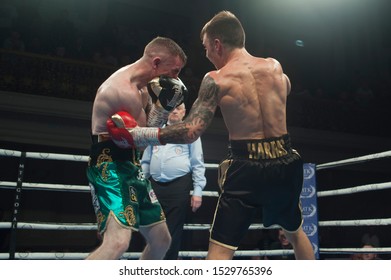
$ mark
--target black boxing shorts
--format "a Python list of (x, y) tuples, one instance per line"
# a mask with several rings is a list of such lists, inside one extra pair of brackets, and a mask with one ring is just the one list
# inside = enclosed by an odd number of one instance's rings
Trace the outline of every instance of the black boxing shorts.
[(222, 191), (216, 209), (210, 235), (210, 241), (230, 249), (236, 250), (260, 208), (262, 213), (261, 219), (265, 227), (277, 225), (288, 231), (294, 232), (300, 228), (302, 223), (302, 217), (300, 201), (303, 179), (303, 162), (300, 156), (291, 146), (290, 138), (288, 134), (279, 137), (256, 140), (248, 140), (230, 141), (228, 158), (222, 161), (219, 166), (219, 184)]

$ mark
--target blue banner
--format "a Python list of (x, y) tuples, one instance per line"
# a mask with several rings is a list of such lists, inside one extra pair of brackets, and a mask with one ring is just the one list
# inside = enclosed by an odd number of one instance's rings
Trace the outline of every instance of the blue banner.
[(318, 234), (319, 230), (318, 221), (317, 200), (316, 177), (316, 168), (315, 164), (309, 163), (305, 163), (303, 167), (304, 176), (303, 187), (301, 195), (302, 213), (304, 221), (303, 222), (303, 230), (307, 235), (313, 247), (316, 259), (319, 259), (319, 241)]

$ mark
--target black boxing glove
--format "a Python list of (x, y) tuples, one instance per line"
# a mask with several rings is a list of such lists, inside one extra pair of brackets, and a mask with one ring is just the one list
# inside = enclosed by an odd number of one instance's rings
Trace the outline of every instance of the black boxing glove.
[(188, 91), (186, 87), (183, 83), (179, 78), (177, 79), (166, 76), (160, 76), (150, 81), (147, 86), (150, 95), (154, 104), (158, 101), (163, 108), (167, 111), (170, 112), (187, 99), (188, 95)]

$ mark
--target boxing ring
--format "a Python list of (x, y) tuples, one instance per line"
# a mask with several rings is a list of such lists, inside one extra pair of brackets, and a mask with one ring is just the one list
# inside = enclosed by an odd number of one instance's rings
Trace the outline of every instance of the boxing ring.
[[(69, 260), (74, 259), (83, 259), (91, 252), (47, 252), (17, 251), (17, 234), (18, 230), (37, 231), (51, 230), (74, 231), (97, 231), (96, 223), (57, 223), (40, 221), (38, 216), (36, 222), (27, 222), (20, 219), (22, 199), (24, 193), (28, 191), (44, 191), (51, 192), (55, 191), (64, 192), (90, 192), (89, 186), (51, 183), (45, 183), (25, 182), (24, 177), (25, 171), (29, 168), (26, 159), (87, 163), (89, 157), (85, 155), (78, 155), (32, 152), (24, 152), (12, 150), (0, 149), (0, 159), (11, 158), (18, 160), (17, 181), (4, 181), (0, 176), (0, 195), (4, 188), (15, 192), (10, 221), (0, 221), (0, 230), (9, 230), (9, 252), (0, 252), (0, 259), (38, 259), (42, 260), (51, 259)], [(316, 191), (316, 174), (321, 170), (368, 162), (391, 157), (390, 151), (321, 164), (304, 164), (304, 182), (302, 196), (303, 213), (304, 221), (303, 228), (312, 243), (317, 259), (322, 255), (337, 254), (369, 253), (386, 254), (391, 254), (391, 247), (367, 248), (323, 248), (319, 246), (319, 227), (341, 227), (374, 226), (379, 227), (391, 225), (391, 213), (386, 213), (389, 217), (375, 217), (371, 219), (339, 220), (330, 220), (322, 221), (318, 219), (317, 201), (326, 197), (345, 196), (365, 192), (374, 192), (391, 188), (391, 182), (375, 183), (324, 191)], [(293, 254), (293, 250), (239, 250), (235, 253), (235, 257), (248, 258), (258, 256), (272, 256)], [(208, 251), (180, 251), (179, 256), (183, 258), (204, 258)], [(209, 231), (210, 224), (185, 224), (185, 230)], [(128, 252), (123, 255), (123, 259), (137, 259), (142, 252)], [(218, 191), (203, 191), (203, 197), (218, 197)], [(249, 230), (264, 230), (263, 224), (252, 224)], [(205, 164), (207, 169), (217, 170), (217, 164)], [(86, 202), (92, 208), (91, 201)]]

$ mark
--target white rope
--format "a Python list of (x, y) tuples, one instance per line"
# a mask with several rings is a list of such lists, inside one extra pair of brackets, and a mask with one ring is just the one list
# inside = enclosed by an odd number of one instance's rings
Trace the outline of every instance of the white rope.
[(391, 253), (391, 247), (385, 247), (381, 248), (324, 248), (320, 249), (320, 252), (323, 253), (335, 253), (339, 254), (354, 253)]
[(0, 149), (0, 154), (1, 156), (14, 157), (20, 157), (22, 153), (20, 151), (10, 150), (4, 149)]
[(185, 224), (183, 228), (185, 229), (183, 230), (209, 230), (211, 226), (210, 224)]
[(368, 161), (387, 157), (391, 157), (391, 151), (385, 151), (387, 152), (383, 152), (364, 156), (347, 159), (343, 160), (326, 163), (320, 164), (316, 166), (317, 171), (318, 170), (330, 168), (347, 165), (348, 164), (355, 164)]
[(341, 189), (325, 191), (321, 191), (317, 192), (317, 196), (320, 197), (332, 196), (350, 194), (368, 191), (373, 191), (386, 189), (391, 188), (391, 182), (386, 182), (384, 183), (380, 183), (363, 185), (359, 186)]
[[(341, 166), (352, 163), (358, 163), (387, 157), (391, 157), (391, 151), (384, 152), (353, 158), (337, 161), (326, 163), (320, 164), (316, 166), (316, 169), (319, 170), (334, 167)], [(61, 160), (78, 161), (87, 162), (90, 156), (82, 155), (61, 154), (53, 153), (31, 152), (27, 152), (26, 155), (27, 158), (46, 159), (57, 160)], [(7, 156), (20, 157), (22, 152), (14, 150), (0, 149), (0, 155)], [(205, 166), (209, 168), (218, 168), (218, 164), (211, 164), (205, 163)]]
[[(20, 229), (39, 230), (97, 230), (96, 224), (92, 223), (42, 223), (22, 222), (18, 222), (16, 227)], [(185, 224), (184, 227), (185, 230), (209, 230), (211, 226), (210, 224)], [(266, 229), (262, 224), (252, 224), (249, 228), (252, 230)], [(7, 229), (11, 228), (11, 222), (0, 222), (0, 228)], [(274, 228), (278, 228), (278, 226), (272, 226), (267, 228), (269, 229)]]
[[(52, 252), (48, 253), (44, 252), (15, 252), (15, 259), (42, 260), (78, 260), (85, 259), (90, 253), (64, 252)], [(382, 248), (322, 248), (318, 251), (323, 254), (343, 254), (368, 253), (387, 254), (391, 253), (391, 247), (384, 247)], [(240, 250), (235, 252), (235, 257), (244, 257), (267, 256), (282, 256), (293, 255), (295, 251), (286, 249), (287, 250)], [(208, 253), (207, 251), (179, 251), (179, 257), (186, 258), (205, 258)], [(139, 259), (141, 255), (141, 252), (127, 252), (122, 255), (121, 259)], [(4, 260), (9, 259), (9, 253), (0, 253), (0, 259)]]
[[(76, 161), (81, 162), (88, 162), (90, 156), (84, 155), (60, 154), (56, 153), (31, 152), (26, 152), (26, 157), (29, 158), (41, 159), (58, 160)], [(0, 156), (15, 157), (20, 157), (22, 153), (19, 151), (14, 150), (0, 149)], [(218, 164), (206, 163), (205, 162), (205, 167), (208, 168), (218, 168)]]
[[(75, 230), (97, 230), (97, 225), (92, 223), (74, 224), (51, 224), (18, 222), (17, 227), (22, 229)], [(391, 181), (386, 183), (372, 184), (365, 185), (342, 189), (317, 192), (318, 197), (322, 197), (347, 194), (391, 188)], [(391, 225), (391, 218), (386, 218), (382, 219), (350, 220), (323, 221), (319, 221), (319, 226), (350, 226)], [(89, 253), (63, 253), (59, 252), (55, 253), (22, 253), (16, 253), (16, 258), (23, 259), (84, 259)], [(23, 182), (23, 188), (35, 190), (36, 189), (70, 191), (77, 191), (90, 192), (89, 186), (73, 185), (36, 183)], [(380, 153), (317, 165), (316, 168), (318, 170), (378, 159), (391, 156), (391, 151)], [(57, 160), (64, 160), (82, 162), (87, 162), (90, 157), (81, 155), (73, 155), (50, 153), (26, 152), (26, 158)], [(252, 250), (250, 251), (237, 251), (234, 256), (252, 256), (283, 255), (292, 254), (294, 250), (284, 250), (262, 251)], [(364, 248), (340, 248), (336, 249), (330, 248), (325, 249), (320, 249), (320, 253), (339, 252), (347, 252), (351, 253), (358, 252), (391, 252), (391, 248), (373, 248), (369, 251)], [(186, 224), (183, 229), (190, 230), (210, 230), (210, 224)], [(178, 253), (182, 257), (205, 257), (207, 252), (196, 251), (196, 252), (187, 251)], [(0, 149), (0, 156), (7, 156), (20, 157), (23, 152), (11, 150)], [(142, 253), (125, 253), (123, 258), (139, 258)], [(13, 187), (17, 186), (17, 182), (0, 182), (0, 186)], [(202, 195), (206, 196), (219, 197), (218, 192), (205, 191)], [(0, 228), (11, 228), (11, 222), (0, 222)], [(264, 229), (265, 227), (261, 224), (252, 224), (249, 229)], [(9, 253), (0, 253), (0, 259), (9, 259)], [(218, 164), (209, 164), (205, 163), (205, 167), (210, 168), (218, 168)]]
[[(23, 189), (30, 190), (47, 190), (68, 191), (75, 191), (90, 192), (90, 188), (89, 186), (81, 185), (71, 185), (57, 184), (37, 183), (23, 182), (22, 185)], [(0, 187), (16, 187), (17, 183), (16, 182), (12, 182), (4, 181), (5, 182), (0, 182)]]
[(377, 219), (372, 219), (352, 220), (344, 220), (324, 221), (319, 221), (319, 226), (380, 226), (391, 225), (391, 218), (381, 218)]
[[(208, 230), (211, 228), (211, 224), (185, 224), (184, 227), (185, 230)], [(266, 227), (262, 224), (253, 224), (248, 228), (251, 230), (257, 230), (266, 229)], [(277, 226), (269, 226), (271, 227), (267, 227), (267, 229), (275, 229), (280, 228)]]
[(206, 168), (217, 169), (219, 165), (218, 164), (204, 163), (204, 164)]
[[(66, 260), (77, 259), (85, 259), (89, 253), (73, 252), (15, 252), (15, 259), (43, 260), (60, 259)], [(287, 255), (291, 255), (295, 252), (292, 250), (241, 250), (235, 252), (235, 256), (274, 256)], [(206, 257), (208, 251), (179, 251), (179, 257)], [(121, 259), (136, 259), (140, 258), (142, 252), (127, 252), (122, 255)], [(9, 259), (9, 253), (0, 253), (0, 259)]]
[[(89, 156), (82, 155), (62, 154), (53, 153), (33, 152), (26, 152), (26, 157), (29, 158), (41, 159), (48, 160), (46, 159), (53, 160), (65, 160), (70, 161), (87, 162), (89, 158)], [(21, 152), (19, 151), (12, 150), (0, 149), (0, 155), (5, 156), (21, 157)]]
[(76, 155), (66, 154), (46, 153), (28, 152), (26, 153), (26, 157), (31, 158), (40, 159), (59, 160), (75, 161), (80, 162), (88, 162), (89, 158), (89, 156)]
[[(22, 185), (23, 189), (30, 190), (48, 190), (67, 191), (71, 191), (90, 192), (90, 188), (89, 186), (81, 185), (73, 185), (55, 184), (41, 183), (37, 183), (23, 182)], [(0, 181), (0, 188), (4, 187), (5, 188), (15, 188), (18, 184), (15, 182), (4, 181)], [(218, 197), (219, 193), (215, 191), (204, 191), (202, 192), (203, 196), (212, 197)], [(191, 190), (190, 195), (192, 195), (193, 191), (192, 192)]]
[[(17, 222), (17, 228), (21, 229), (38, 230), (97, 230), (97, 227), (95, 223), (41, 223)], [(343, 220), (323, 221), (319, 221), (319, 226), (380, 226), (391, 225), (391, 218), (382, 218), (378, 219), (373, 219), (351, 220)], [(185, 230), (209, 230), (212, 226), (209, 224), (185, 224), (184, 227)], [(249, 228), (250, 230), (275, 229), (279, 228), (278, 226), (264, 227), (264, 224), (252, 224)], [(7, 229), (11, 228), (11, 222), (0, 222), (0, 229)]]
[[(321, 191), (317, 192), (317, 196), (320, 197), (333, 196), (340, 195), (357, 193), (367, 191), (371, 191), (382, 190), (391, 188), (391, 182), (381, 183), (371, 184), (342, 189), (325, 191)], [(73, 191), (90, 192), (90, 187), (82, 185), (71, 185), (57, 184), (37, 183), (23, 182), (22, 185), (24, 189), (37, 190), (46, 190), (69, 191)], [(15, 188), (18, 184), (16, 182), (0, 181), (0, 187), (11, 187)], [(208, 197), (218, 197), (219, 193), (215, 191), (203, 191), (203, 196)], [(192, 190), (189, 194), (192, 195)]]
[[(359, 192), (379, 190), (389, 188), (391, 188), (391, 182), (388, 183), (372, 184), (343, 189), (324, 191), (320, 191), (317, 193), (318, 197), (333, 196), (337, 195), (350, 194)], [(88, 192), (91, 190), (88, 186), (73, 185), (55, 184), (33, 183), (24, 182), (23, 187), (28, 189), (37, 190), (35, 189), (52, 190), (79, 191)], [(360, 157), (359, 157), (338, 161), (317, 165), (317, 170), (353, 163), (366, 161), (391, 156), (391, 151), (384, 152)], [(43, 159), (61, 160), (84, 161), (82, 162), (88, 161), (89, 156), (60, 154), (52, 153), (47, 153), (27, 152), (25, 157)], [(21, 152), (13, 150), (0, 149), (0, 155), (7, 156), (21, 156)], [(204, 191), (202, 195), (210, 197), (219, 197), (219, 192)], [(0, 187), (4, 186), (9, 187), (16, 187), (16, 182), (0, 182)], [(218, 168), (218, 164), (211, 164), (205, 163), (206, 168)]]
[[(55, 259), (60, 260), (78, 260), (85, 259), (90, 253), (74, 252), (15, 252), (15, 259), (42, 260), (51, 260)], [(385, 247), (381, 248), (320, 248), (320, 253), (325, 254), (343, 254), (366, 253), (381, 253), (386, 254), (391, 253), (391, 247)], [(268, 256), (294, 255), (294, 250), (240, 250), (235, 252), (235, 256), (240, 257)], [(179, 257), (196, 257), (205, 258), (207, 255), (207, 251), (179, 251)], [(128, 252), (123, 254), (122, 259), (139, 259), (141, 255), (141, 252)], [(9, 253), (0, 253), (0, 259), (4, 260), (9, 258)]]
[[(61, 260), (78, 260), (85, 259), (88, 255), (90, 253), (75, 253), (53, 252), (49, 253), (43, 252), (15, 252), (15, 259), (42, 260), (54, 260), (52, 259)], [(0, 253), (0, 259), (9, 259), (9, 253)]]
[[(215, 191), (202, 191), (202, 196), (209, 197), (219, 197), (219, 193)], [(190, 191), (190, 195), (193, 195), (193, 191)]]
[[(94, 223), (37, 223), (23, 222), (19, 222), (17, 223), (17, 227), (18, 229), (37, 230), (97, 230), (97, 225)], [(11, 228), (11, 222), (0, 222), (0, 228)]]

